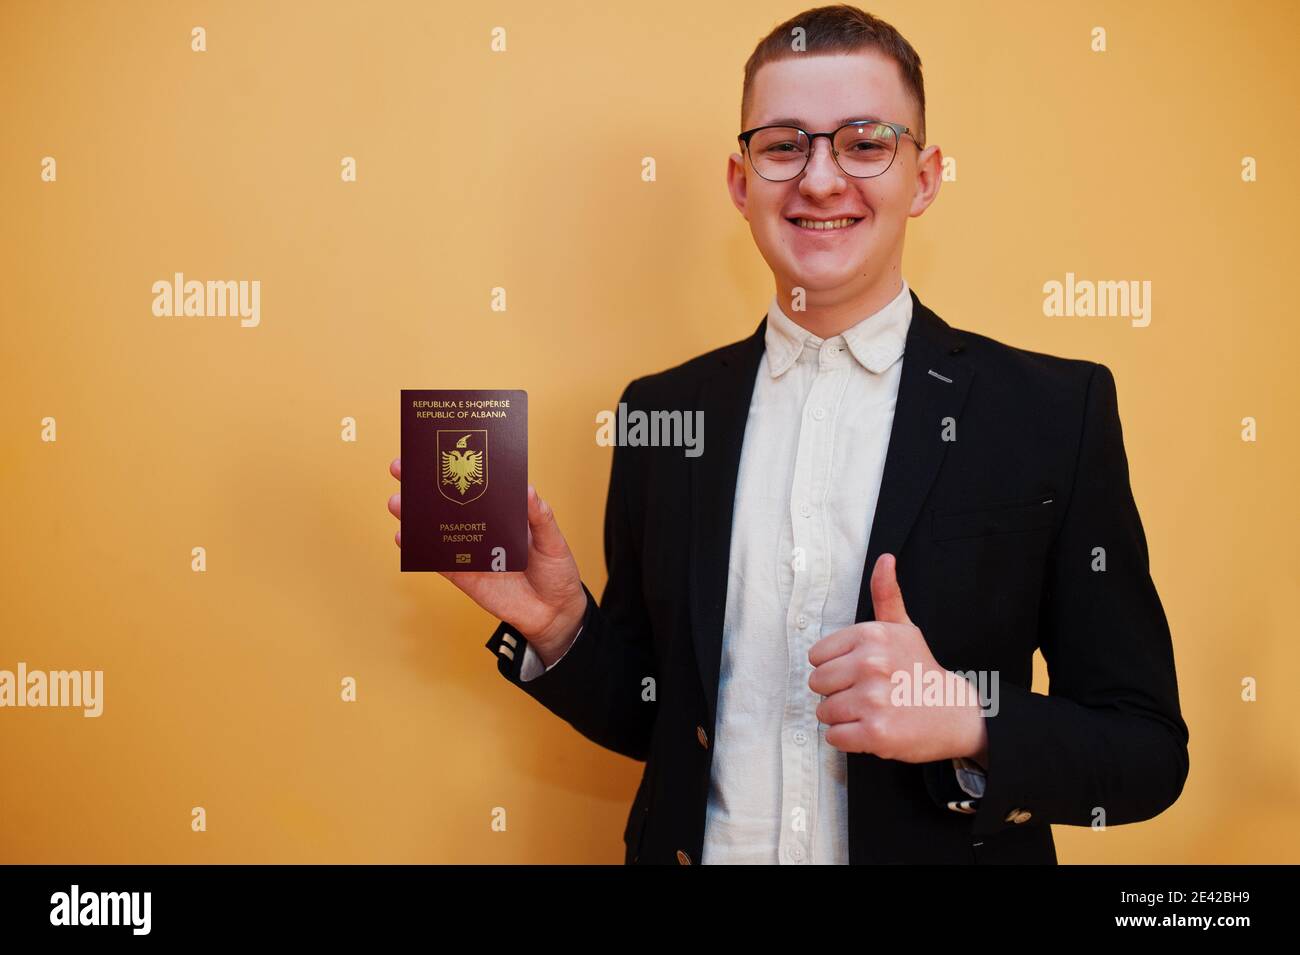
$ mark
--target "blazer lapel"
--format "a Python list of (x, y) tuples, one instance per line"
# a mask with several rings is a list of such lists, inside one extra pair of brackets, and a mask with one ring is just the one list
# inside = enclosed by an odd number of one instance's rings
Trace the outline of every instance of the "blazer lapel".
[(733, 510), (743, 440), (756, 376), (765, 347), (766, 314), (750, 337), (722, 351), (716, 371), (702, 382), (698, 399), (707, 436), (707, 450), (690, 464), (690, 611), (698, 668), (708, 704), (709, 725), (714, 726), (720, 674), (720, 662), (728, 577)]
[[(922, 504), (939, 471), (950, 442), (943, 440), (945, 418), (957, 423), (974, 374), (968, 364), (955, 357), (964, 349), (960, 337), (951, 327), (921, 303), (912, 290), (913, 312), (906, 339), (898, 394), (882, 479), (865, 561), (856, 616), (857, 622), (875, 620), (870, 591), (870, 579), (876, 561), (883, 552), (898, 555), (917, 519)], [(905, 596), (907, 567), (900, 561), (897, 570), (900, 586)]]

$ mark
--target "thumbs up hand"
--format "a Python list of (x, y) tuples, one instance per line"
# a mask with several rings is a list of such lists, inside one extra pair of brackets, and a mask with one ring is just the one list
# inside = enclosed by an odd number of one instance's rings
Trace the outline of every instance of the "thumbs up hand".
[[(987, 730), (979, 703), (966, 679), (938, 665), (922, 633), (909, 619), (896, 575), (896, 557), (882, 553), (875, 564), (870, 583), (875, 620), (853, 624), (824, 637), (810, 648), (808, 658), (814, 669), (807, 685), (823, 698), (816, 710), (817, 719), (827, 725), (826, 741), (844, 752), (866, 752), (885, 758), (918, 764), (953, 757), (969, 757), (987, 767)], [(952, 705), (917, 705), (917, 700), (931, 701), (935, 686), (943, 686), (942, 702), (955, 701)], [(919, 673), (921, 686), (914, 688)]]

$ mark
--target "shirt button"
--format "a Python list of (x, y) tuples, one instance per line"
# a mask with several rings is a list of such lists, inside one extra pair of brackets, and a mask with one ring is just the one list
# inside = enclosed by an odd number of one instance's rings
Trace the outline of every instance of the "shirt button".
[(806, 517), (810, 516), (812, 509), (811, 505), (805, 502), (800, 505), (800, 514)]
[(804, 629), (808, 626), (809, 620), (805, 615), (801, 614), (796, 617), (796, 622), (799, 629)]
[(801, 730), (796, 730), (793, 734), (793, 739), (796, 744), (803, 745), (807, 742), (807, 734)]
[(804, 851), (802, 847), (796, 844), (790, 848), (790, 856), (796, 861), (801, 861), (804, 857)]
[(825, 415), (825, 409), (818, 407), (813, 410), (813, 416), (816, 420), (820, 420), (824, 419)]

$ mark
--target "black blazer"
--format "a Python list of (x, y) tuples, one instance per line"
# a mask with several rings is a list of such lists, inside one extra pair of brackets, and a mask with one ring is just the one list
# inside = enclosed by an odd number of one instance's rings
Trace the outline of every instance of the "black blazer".
[[(1110, 826), (1153, 818), (1177, 800), (1188, 772), (1188, 730), (1181, 716), (1169, 628), (1149, 570), (1147, 543), (1130, 487), (1113, 376), (1105, 365), (1030, 352), (948, 326), (912, 293), (913, 305), (892, 429), (855, 619), (873, 620), (868, 578), (879, 554), (893, 552), (907, 609), (940, 665), (955, 671), (998, 671), (998, 714), (988, 718), (988, 787), (974, 814), (952, 809), (949, 801), (964, 799), (948, 760), (917, 765), (859, 753), (848, 754), (849, 859), (853, 863), (1055, 863), (1051, 824)], [(764, 346), (765, 317), (750, 337), (628, 384), (621, 398), (631, 410), (704, 410), (704, 448), (697, 458), (671, 447), (615, 447), (609, 483), (604, 538), (608, 580), (599, 605), (590, 591), (582, 632), (562, 660), (532, 681), (518, 680), (526, 640), (504, 621), (487, 643), (503, 675), (597, 744), (646, 763), (625, 830), (626, 862), (687, 864), (701, 859), (714, 732), (734, 495), (747, 413)], [(1030, 692), (1034, 648), (1041, 648), (1051, 676), (1048, 695)]]

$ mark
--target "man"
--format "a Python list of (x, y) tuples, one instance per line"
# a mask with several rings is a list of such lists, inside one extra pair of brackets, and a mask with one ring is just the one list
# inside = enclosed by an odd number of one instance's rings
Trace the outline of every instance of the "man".
[[(529, 487), (530, 552), (526, 573), (444, 575), (501, 621), (488, 642), (502, 674), (593, 741), (647, 763), (624, 831), (627, 863), (1055, 863), (1051, 825), (1115, 825), (1152, 818), (1176, 801), (1188, 773), (1187, 729), (1181, 717), (1169, 629), (1149, 572), (1146, 539), (1130, 489), (1113, 377), (1105, 365), (1024, 351), (948, 325), (923, 304), (900, 275), (906, 221), (928, 209), (940, 190), (941, 152), (926, 142), (921, 61), (890, 25), (848, 6), (809, 10), (774, 29), (746, 64), (739, 152), (728, 159), (727, 186), (773, 273), (777, 294), (750, 337), (629, 384), (620, 400), (630, 410), (702, 410), (707, 441), (699, 457), (672, 448), (622, 445), (614, 453), (604, 521), (608, 581), (599, 604), (583, 582), (550, 507)], [(1033, 651), (1040, 646), (1052, 677), (1048, 695), (1030, 692)]]

